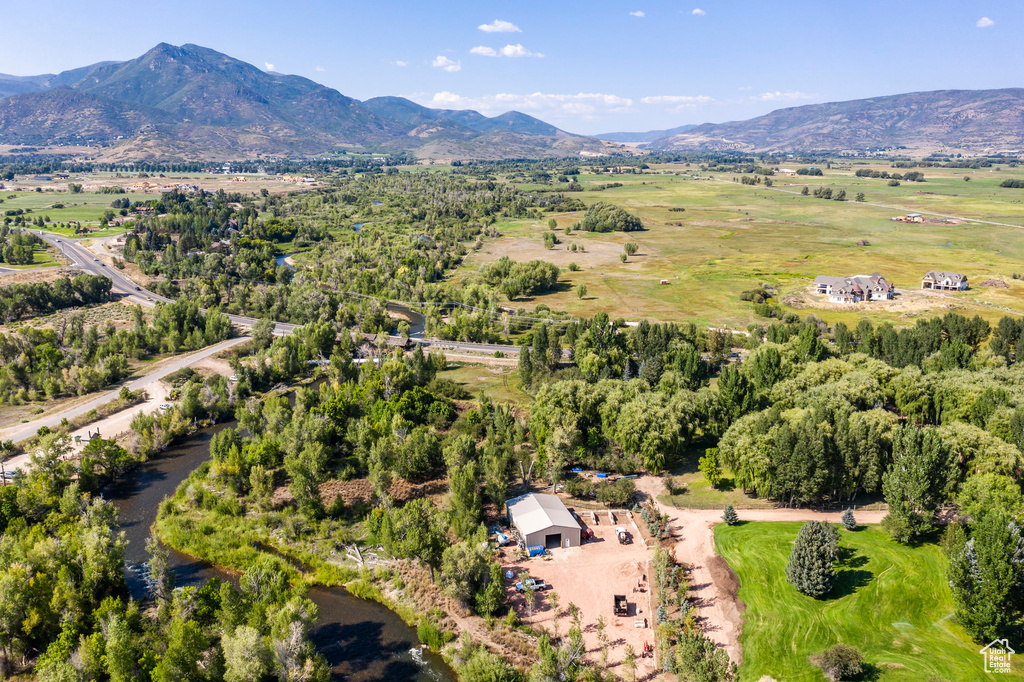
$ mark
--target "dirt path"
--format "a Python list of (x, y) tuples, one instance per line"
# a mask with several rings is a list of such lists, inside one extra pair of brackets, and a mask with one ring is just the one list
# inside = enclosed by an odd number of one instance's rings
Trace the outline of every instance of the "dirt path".
[[(637, 480), (637, 489), (648, 496), (669, 518), (669, 534), (676, 541), (673, 549), (676, 560), (690, 567), (691, 596), (698, 620), (708, 637), (727, 650), (731, 659), (738, 664), (742, 664), (742, 653), (739, 640), (744, 622), (743, 615), (746, 605), (738, 598), (739, 580), (725, 560), (716, 553), (712, 527), (722, 521), (722, 511), (683, 509), (663, 504), (656, 498), (664, 492), (664, 484), (661, 478), (645, 476)], [(804, 509), (762, 509), (758, 510), (737, 510), (739, 518), (744, 521), (803, 521), (816, 520), (839, 523), (842, 512), (827, 513)], [(885, 516), (886, 511), (862, 511), (856, 513), (858, 523), (876, 524)]]

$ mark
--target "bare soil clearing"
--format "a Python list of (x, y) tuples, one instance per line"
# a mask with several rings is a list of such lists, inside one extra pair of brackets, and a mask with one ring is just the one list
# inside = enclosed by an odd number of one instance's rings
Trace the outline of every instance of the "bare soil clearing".
[[(609, 669), (622, 678), (626, 677), (622, 664), (627, 643), (632, 646), (637, 656), (637, 679), (651, 678), (656, 674), (654, 658), (639, 658), (644, 643), (654, 644), (653, 615), (648, 581), (650, 553), (641, 542), (629, 520), (620, 515), (613, 526), (605, 512), (596, 525), (587, 525), (595, 532), (595, 539), (579, 547), (550, 550), (549, 559), (539, 557), (523, 560), (506, 559), (501, 562), (504, 571), (512, 570), (516, 577), (505, 584), (508, 598), (519, 618), (533, 627), (542, 627), (553, 633), (555, 614), (550, 601), (551, 592), (557, 593), (559, 600), (558, 633), (564, 635), (570, 626), (569, 603), (575, 604), (580, 609), (584, 641), (590, 661), (601, 661), (601, 652), (596, 625), (598, 617), (604, 617), (607, 627)], [(514, 585), (520, 573), (526, 571), (532, 577), (545, 580), (551, 586), (548, 590), (536, 593), (533, 614), (529, 614), (524, 595), (515, 591)], [(624, 593), (629, 604), (629, 616), (614, 616), (613, 596)], [(632, 544), (620, 545), (613, 530), (616, 525), (623, 526), (634, 536)], [(635, 619), (646, 619), (646, 627), (635, 627)]]

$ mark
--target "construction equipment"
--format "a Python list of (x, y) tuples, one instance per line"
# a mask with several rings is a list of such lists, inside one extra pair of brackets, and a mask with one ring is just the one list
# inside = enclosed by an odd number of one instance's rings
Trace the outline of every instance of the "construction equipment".
[(614, 595), (614, 616), (628, 616), (628, 603), (625, 595)]
[(615, 533), (618, 540), (620, 544), (631, 544), (631, 537), (629, 533), (622, 527), (615, 527)]

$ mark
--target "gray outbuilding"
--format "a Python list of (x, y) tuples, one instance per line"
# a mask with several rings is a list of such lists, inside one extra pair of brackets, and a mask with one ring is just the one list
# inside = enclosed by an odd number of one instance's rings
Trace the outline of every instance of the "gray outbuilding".
[(558, 497), (554, 495), (531, 493), (507, 501), (507, 511), (510, 522), (519, 532), (523, 538), (527, 547), (542, 546), (546, 549), (553, 549), (559, 547), (575, 547), (580, 545), (581, 533), (580, 525)]

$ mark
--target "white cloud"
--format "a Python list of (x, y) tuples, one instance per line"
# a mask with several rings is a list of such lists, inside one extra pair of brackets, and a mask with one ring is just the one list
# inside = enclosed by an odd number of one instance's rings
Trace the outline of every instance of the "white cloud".
[(265, 70), (269, 71), (273, 71), (275, 68), (274, 64), (273, 64), (269, 62), (265, 62)]
[(471, 49), (470, 53), (482, 56), (493, 57), (498, 56), (498, 52), (494, 48), (483, 46), (476, 46)]
[(695, 16), (705, 16), (706, 12), (702, 9), (698, 8), (696, 8), (692, 10), (691, 14)]
[(630, 15), (635, 17), (642, 18), (646, 15), (644, 11), (637, 10), (639, 11), (630, 11), (629, 14)]
[(501, 50), (501, 54), (506, 57), (518, 58), (521, 57), (533, 57), (542, 58), (545, 56), (541, 53), (535, 53), (525, 48), (520, 44), (510, 45), (512, 44), (506, 44)]
[(640, 101), (645, 104), (700, 104), (709, 103), (715, 101), (712, 97), (704, 95), (694, 96), (670, 95), (664, 95), (660, 96), (651, 96), (643, 97)]
[(976, 26), (979, 28), (985, 28), (993, 26), (996, 23), (988, 17), (982, 17), (977, 21)]
[(483, 24), (477, 27), (479, 30), (490, 33), (500, 33), (521, 32), (521, 28), (510, 22), (496, 19), (489, 24)]
[(315, 71), (320, 72), (324, 72), (325, 70), (325, 68), (319, 65), (315, 67)]
[(510, 110), (516, 110), (548, 120), (560, 120), (568, 123), (577, 123), (581, 120), (594, 120), (603, 114), (630, 112), (633, 104), (631, 99), (611, 94), (597, 93), (558, 94), (537, 92), (529, 94), (502, 93), (477, 97), (466, 97), (444, 90), (433, 95), (409, 96), (424, 105), (439, 108), (473, 109), (490, 116), (500, 114)]
[(395, 60), (397, 61), (392, 62), (393, 65), (399, 67), (404, 67), (408, 66), (408, 62), (400, 60)]
[(741, 86), (737, 88), (740, 91), (748, 91), (753, 90), (753, 86)]
[(432, 62), (432, 66), (442, 68), (448, 72), (456, 72), (461, 70), (461, 61), (454, 61), (443, 55), (438, 55)]
[(798, 91), (775, 91), (771, 92), (766, 92), (756, 95), (750, 97), (751, 100), (768, 102), (771, 101), (798, 101), (815, 99), (816, 95), (805, 93)]

